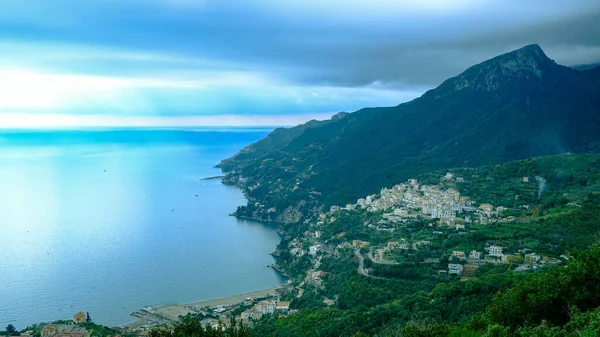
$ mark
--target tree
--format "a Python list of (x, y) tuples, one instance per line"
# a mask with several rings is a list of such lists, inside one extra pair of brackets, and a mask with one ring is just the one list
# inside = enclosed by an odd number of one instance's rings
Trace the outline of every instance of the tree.
[(227, 326), (220, 323), (218, 327), (214, 328), (210, 326), (202, 324), (199, 316), (197, 315), (188, 314), (188, 315), (180, 317), (180, 321), (174, 324), (171, 329), (163, 330), (156, 328), (150, 332), (150, 337), (250, 337), (253, 335), (246, 326), (232, 319)]
[(572, 253), (565, 266), (557, 266), (544, 273), (531, 273), (521, 282), (517, 286), (495, 296), (492, 305), (486, 310), (486, 314), (492, 323), (499, 324), (514, 330), (519, 327), (539, 325), (544, 321), (552, 325), (562, 325), (569, 322), (572, 308), (576, 307), (583, 312), (600, 306), (600, 271), (597, 267), (600, 263), (600, 246), (592, 245), (589, 250), (576, 251)]
[(7, 336), (13, 336), (17, 335), (17, 332), (15, 327), (11, 324), (9, 324), (6, 328), (6, 332)]

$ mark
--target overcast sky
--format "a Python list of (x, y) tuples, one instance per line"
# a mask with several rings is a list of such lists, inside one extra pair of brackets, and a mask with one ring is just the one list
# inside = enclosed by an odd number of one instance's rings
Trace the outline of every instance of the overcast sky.
[(531, 43), (538, 43), (549, 57), (564, 65), (600, 62), (600, 0), (389, 0), (318, 0), (1, 0), (0, 6), (0, 127), (46, 126), (144, 125), (289, 125), (315, 118), (322, 119), (340, 111), (353, 111), (362, 107), (396, 105), (416, 97), (473, 64)]

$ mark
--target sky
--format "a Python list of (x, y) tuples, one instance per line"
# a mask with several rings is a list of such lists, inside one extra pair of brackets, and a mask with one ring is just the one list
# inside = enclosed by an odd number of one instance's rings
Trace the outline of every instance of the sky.
[(396, 105), (415, 98), (472, 65), (502, 53), (533, 43), (539, 44), (549, 57), (566, 66), (600, 62), (600, 1), (588, 0), (369, 0), (85, 0), (1, 0), (0, 8), (0, 128), (118, 126), (208, 126), (294, 125), (313, 119), (325, 119), (340, 111), (350, 112), (365, 107)]

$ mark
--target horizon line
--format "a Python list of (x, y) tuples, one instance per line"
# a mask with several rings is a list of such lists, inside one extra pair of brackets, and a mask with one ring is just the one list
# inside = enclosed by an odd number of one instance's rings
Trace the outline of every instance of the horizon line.
[(79, 115), (63, 113), (0, 113), (0, 130), (82, 129), (115, 128), (209, 128), (225, 127), (229, 128), (288, 127), (303, 124), (311, 120), (330, 120), (334, 113), (321, 113), (280, 115), (238, 114), (206, 115), (154, 116), (114, 115), (102, 114), (91, 114)]

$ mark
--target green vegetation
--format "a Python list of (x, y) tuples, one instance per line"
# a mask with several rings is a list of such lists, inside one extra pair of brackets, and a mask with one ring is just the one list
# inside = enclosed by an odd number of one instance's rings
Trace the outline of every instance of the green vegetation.
[(10, 324), (6, 327), (5, 334), (7, 336), (18, 336), (19, 334), (19, 333), (16, 329), (12, 324)]
[[(446, 283), (441, 283), (434, 287), (435, 282), (408, 282), (371, 279), (356, 275), (356, 269), (337, 275), (327, 281), (329, 285), (340, 283), (338, 289), (331, 289), (332, 292), (340, 291), (340, 295), (338, 308), (323, 308), (318, 306), (308, 307), (293, 315), (282, 318), (265, 317), (253, 327), (253, 332), (259, 336), (305, 336), (310, 335), (333, 336), (351, 336), (359, 331), (369, 335), (381, 334), (387, 331), (397, 329), (410, 322), (417, 322), (421, 325), (427, 325), (436, 322), (465, 322), (472, 315), (484, 309), (491, 300), (492, 294), (514, 283), (520, 276), (509, 272), (503, 267), (496, 268), (490, 267), (477, 280), (462, 282), (453, 282), (448, 278)], [(350, 277), (345, 281), (341, 281), (345, 277)]]
[[(222, 162), (220, 166), (228, 175), (225, 181), (243, 187), (250, 200), (248, 206), (240, 209), (236, 214), (267, 220), (290, 223), (299, 221), (298, 214), (292, 214), (292, 208), (310, 217), (321, 206), (342, 205), (423, 173), (454, 167), (474, 167), (566, 152), (583, 153), (600, 153), (600, 100), (599, 70), (578, 71), (558, 65), (546, 57), (538, 46), (527, 47), (495, 58), (474, 66), (414, 100), (394, 107), (362, 109), (351, 114), (342, 114), (329, 121), (308, 123), (288, 130), (279, 129), (266, 139), (248, 147), (235, 156)], [(532, 189), (516, 202), (526, 203), (536, 192)], [(512, 64), (510, 73), (502, 70), (504, 64)], [(566, 184), (570, 178), (568, 170), (563, 172)], [(514, 200), (505, 199), (498, 203), (514, 204)], [(572, 180), (579, 184), (587, 183), (584, 178)], [(532, 76), (539, 70), (544, 76)], [(268, 212), (273, 207), (277, 212)]]
[[(131, 335), (124, 334), (119, 330), (100, 325), (90, 322), (86, 323), (78, 323), (77, 326), (84, 328), (89, 331), (92, 337), (103, 337), (116, 336), (118, 335), (126, 337)], [(74, 323), (69, 320), (58, 320), (50, 323), (45, 323), (29, 326), (21, 331), (21, 333), (28, 331), (35, 337), (41, 337), (41, 331), (46, 325), (51, 324), (65, 324), (70, 325)]]
[[(459, 189), (463, 195), (474, 195), (480, 203), (488, 202), (506, 207), (501, 216), (513, 216), (515, 221), (484, 224), (471, 223), (462, 231), (439, 225), (436, 219), (419, 218), (392, 225), (393, 231), (376, 230), (368, 226), (382, 221), (384, 211), (369, 212), (359, 209), (336, 212), (332, 220), (319, 227), (325, 251), (320, 251), (314, 256), (292, 256), (286, 248), (292, 240), (311, 230), (306, 224), (296, 227), (292, 225), (282, 226), (286, 235), (280, 244), (278, 264), (296, 279), (295, 284), (304, 279), (315, 260), (319, 260), (319, 270), (327, 273), (318, 284), (304, 284), (301, 297), (292, 296), (292, 307), (299, 310), (296, 314), (285, 317), (265, 316), (251, 328), (256, 335), (290, 336), (294, 335), (351, 336), (358, 333), (382, 336), (496, 336), (505, 335), (540, 336), (548, 329), (567, 329), (571, 316), (578, 317), (581, 327), (596, 316), (586, 313), (599, 305), (594, 301), (584, 307), (580, 302), (559, 302), (548, 298), (527, 304), (527, 297), (507, 299), (506, 294), (512, 294), (514, 289), (529, 289), (524, 294), (530, 294), (550, 279), (560, 278), (564, 266), (551, 267), (563, 260), (560, 255), (585, 249), (597, 241), (600, 230), (600, 169), (600, 155), (584, 154), (572, 155), (564, 154), (471, 169), (455, 169), (448, 171), (465, 180), (451, 186), (449, 182), (440, 179), (447, 170), (421, 175), (418, 180), (425, 184), (444, 184)], [(448, 257), (453, 250), (483, 250), (489, 243), (504, 246), (509, 264), (479, 264), (470, 280), (460, 281), (458, 277), (438, 272), (446, 269), (449, 262), (463, 263)], [(529, 316), (527, 323), (517, 322), (512, 325), (489, 314), (492, 305), (498, 306), (501, 297), (504, 304), (502, 317), (534, 315), (538, 306), (562, 305), (568, 309), (561, 313), (562, 321), (543, 316)], [(388, 242), (404, 240), (410, 243), (425, 240), (431, 243), (418, 249), (390, 250), (388, 254), (393, 264), (375, 264), (367, 255)], [(587, 256), (586, 251), (573, 253), (566, 266), (578, 270), (566, 278), (571, 282), (577, 273), (583, 272), (582, 277), (590, 277), (591, 271), (584, 268), (593, 264), (574, 264), (588, 256), (600, 256), (599, 248), (593, 248)], [(535, 272), (514, 272), (516, 265), (525, 262), (524, 252), (532, 251), (546, 257)], [(358, 249), (371, 278), (357, 273), (358, 260), (355, 254), (356, 247), (343, 246), (353, 240), (369, 241), (370, 247)], [(573, 294), (548, 287), (558, 297), (573, 298)], [(535, 176), (543, 177), (546, 183), (541, 192)], [(577, 316), (571, 309), (575, 303), (584, 316)], [(335, 304), (327, 306), (323, 299), (335, 299)], [(521, 195), (523, 199), (515, 204), (515, 195)], [(581, 297), (592, 297), (581, 289)], [(305, 241), (301, 246), (307, 250), (309, 243)], [(523, 177), (531, 177), (531, 181), (523, 181)], [(564, 283), (560, 289), (570, 289)]]
[[(571, 199), (582, 199), (587, 193), (600, 190), (600, 154), (562, 154), (552, 156), (539, 157), (476, 168), (463, 168), (443, 170), (422, 174), (417, 177), (424, 184), (436, 184), (446, 172), (450, 172), (459, 177), (463, 177), (465, 181), (456, 185), (462, 195), (468, 195), (471, 199), (481, 202), (487, 202), (497, 206), (502, 206), (510, 208), (536, 204), (543, 198), (537, 208), (531, 210), (547, 214), (550, 209), (564, 205)], [(536, 177), (543, 178), (545, 183), (541, 192)]]
[(465, 323), (460, 325), (439, 324), (419, 329), (414, 325), (408, 325), (399, 331), (398, 336), (457, 336), (461, 334), (476, 336), (597, 336), (600, 332), (600, 272), (597, 267), (600, 262), (600, 247), (594, 244), (590, 249), (573, 252), (565, 266), (557, 266), (544, 273), (532, 273), (516, 285), (504, 292), (499, 292), (488, 307)]
[[(298, 312), (283, 318), (266, 315), (251, 328), (259, 336), (319, 335), (324, 336), (538, 336), (597, 335), (600, 285), (595, 269), (600, 252), (596, 246), (584, 251), (598, 240), (600, 232), (600, 149), (600, 85), (598, 68), (578, 71), (557, 65), (535, 44), (473, 66), (415, 100), (395, 107), (363, 109), (351, 114), (338, 114), (331, 121), (312, 122), (290, 129), (277, 129), (264, 140), (252, 145), (219, 165), (227, 174), (224, 182), (242, 187), (250, 203), (238, 209), (236, 215), (277, 222), (284, 237), (277, 250), (279, 267), (294, 279), (295, 291), (288, 295)], [(415, 210), (401, 221), (389, 220), (392, 209), (374, 208), (373, 212), (355, 208), (328, 212), (333, 205), (342, 206), (415, 177), (420, 183), (455, 189), (475, 202), (457, 222), (430, 218)], [(481, 252), (493, 245), (504, 249), (502, 258), (488, 254), (488, 260), (465, 261), (464, 252)], [(465, 270), (462, 278), (449, 274), (449, 262)], [(483, 203), (496, 214), (481, 215), (477, 207)], [(459, 179), (439, 179), (448, 172)], [(563, 255), (574, 251), (568, 262)]]
[(196, 315), (189, 314), (184, 317), (181, 317), (179, 322), (175, 323), (171, 328), (156, 328), (151, 331), (149, 335), (151, 337), (248, 337), (253, 335), (248, 328), (243, 325), (238, 324), (235, 320), (231, 320), (228, 325), (220, 324), (217, 327), (213, 327), (202, 324), (200, 318)]
[(285, 318), (265, 317), (253, 327), (256, 336), (304, 336), (309, 335), (332, 336), (375, 335), (386, 336), (597, 336), (600, 332), (600, 271), (597, 267), (600, 262), (600, 247), (593, 245), (590, 249), (572, 252), (565, 266), (557, 266), (545, 272), (531, 273), (520, 279), (506, 270), (487, 271), (486, 276), (476, 280), (437, 285), (430, 293), (417, 292), (398, 300), (370, 308), (360, 305), (345, 310), (328, 308), (316, 310), (304, 309), (294, 315)]
[(80, 323), (79, 325), (84, 328), (88, 331), (90, 331), (92, 336), (102, 337), (105, 336), (111, 336), (122, 335), (120, 331), (118, 330), (113, 329), (106, 326), (100, 325), (90, 322), (86, 323)]

